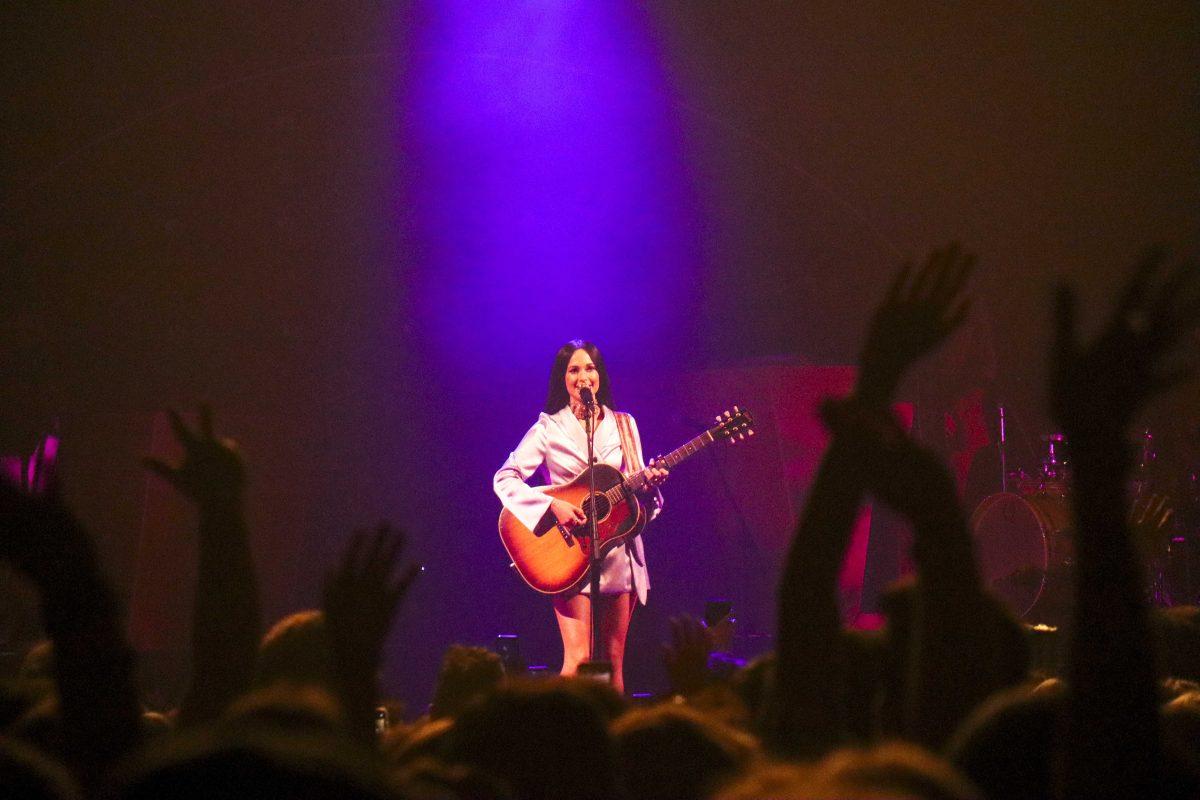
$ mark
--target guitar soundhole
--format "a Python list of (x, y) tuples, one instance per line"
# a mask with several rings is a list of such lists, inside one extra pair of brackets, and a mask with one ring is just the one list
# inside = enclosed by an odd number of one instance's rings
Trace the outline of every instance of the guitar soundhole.
[(589, 519), (593, 517), (599, 522), (605, 520), (611, 511), (611, 504), (603, 495), (595, 495), (588, 498), (584, 503), (583, 508)]

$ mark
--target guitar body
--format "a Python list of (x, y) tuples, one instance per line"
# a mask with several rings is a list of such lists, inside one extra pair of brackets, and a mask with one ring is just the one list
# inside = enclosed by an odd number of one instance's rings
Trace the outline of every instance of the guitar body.
[(601, 558), (610, 550), (641, 532), (646, 522), (646, 512), (634, 494), (623, 495), (619, 501), (611, 503), (603, 496), (605, 492), (619, 486), (625, 478), (616, 468), (603, 464), (596, 464), (565, 485), (537, 488), (551, 497), (564, 500), (584, 509), (590, 522), (575, 528), (566, 535), (557, 527), (554, 515), (549, 510), (532, 532), (506, 509), (502, 511), (499, 521), (500, 536), (513, 564), (530, 587), (545, 594), (556, 594), (574, 589), (587, 579), (590, 562), (590, 525), (592, 499), (589, 493), (590, 475), (595, 474), (597, 531)]
[[(499, 521), (499, 534), (513, 565), (531, 588), (546, 594), (556, 594), (575, 589), (587, 578), (591, 560), (590, 519), (596, 519), (599, 554), (602, 559), (610, 550), (642, 532), (648, 515), (636, 495), (651, 488), (646, 469), (625, 477), (615, 467), (597, 463), (567, 484), (551, 487), (538, 487), (539, 491), (582, 508), (590, 523), (567, 532), (557, 526), (555, 516), (548, 510), (532, 532), (506, 509), (502, 510)], [(717, 424), (670, 453), (655, 460), (657, 466), (670, 470), (715, 441), (723, 440), (731, 444), (752, 435), (750, 413), (736, 407), (717, 416)], [(590, 494), (589, 482), (594, 475), (596, 494)]]

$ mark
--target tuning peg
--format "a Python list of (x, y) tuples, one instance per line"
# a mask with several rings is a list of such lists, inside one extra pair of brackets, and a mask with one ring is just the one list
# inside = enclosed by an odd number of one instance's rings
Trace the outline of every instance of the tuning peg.
[(738, 406), (736, 404), (733, 408), (734, 413), (740, 413), (740, 410)]
[(719, 414), (715, 416), (715, 421), (719, 423), (721, 422), (722, 418), (720, 414)]
[(748, 436), (752, 436), (754, 435), (754, 431), (753, 429), (749, 429), (747, 433)]

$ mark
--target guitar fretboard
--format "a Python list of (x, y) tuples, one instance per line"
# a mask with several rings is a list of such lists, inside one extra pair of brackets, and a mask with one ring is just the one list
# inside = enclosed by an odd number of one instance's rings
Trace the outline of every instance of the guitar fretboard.
[[(670, 469), (699, 452), (715, 440), (713, 433), (709, 429), (656, 461), (655, 466)], [(611, 503), (615, 504), (631, 494), (645, 490), (648, 480), (645, 469), (627, 477), (622, 483), (603, 493), (605, 498)]]

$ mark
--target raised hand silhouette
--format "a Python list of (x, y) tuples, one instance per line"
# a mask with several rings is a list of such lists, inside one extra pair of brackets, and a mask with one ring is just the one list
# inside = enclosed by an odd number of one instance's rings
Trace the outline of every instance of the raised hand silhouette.
[(822, 419), (859, 466), (859, 476), (865, 489), (910, 519), (919, 522), (935, 518), (944, 522), (949, 512), (960, 512), (954, 481), (947, 467), (937, 455), (920, 445), (902, 429), (890, 411), (876, 407), (857, 398), (841, 400), (827, 400), (821, 405), (820, 414)]
[(936, 348), (966, 319), (970, 301), (963, 293), (976, 261), (975, 256), (964, 252), (956, 242), (930, 254), (923, 266), (915, 270), (910, 262), (902, 266), (873, 315), (859, 360), (859, 378), (856, 392), (862, 399), (875, 404), (886, 404), (892, 401), (896, 390), (905, 373), (916, 361)]
[(1090, 342), (1080, 342), (1076, 329), (1075, 296), (1067, 286), (1056, 292), (1054, 341), (1050, 391), (1053, 414), (1067, 435), (1074, 464), (1073, 504), (1075, 521), (1075, 604), (1067, 664), (1069, 692), (1061, 746), (1061, 797), (1104, 797), (1165, 796), (1164, 760), (1158, 715), (1154, 663), (1140, 561), (1129, 527), (1128, 477), (1133, 451), (1126, 437), (1135, 416), (1150, 398), (1189, 377), (1192, 369), (1171, 358), (1200, 323), (1200, 267), (1192, 261), (1166, 268), (1164, 252), (1155, 248), (1135, 268), (1109, 318)]
[(175, 410), (168, 410), (167, 414), (175, 437), (184, 450), (183, 460), (177, 465), (170, 465), (158, 459), (146, 458), (142, 462), (145, 467), (160, 476), (203, 509), (237, 504), (242, 500), (245, 484), (245, 469), (236, 443), (230, 439), (217, 437), (214, 432), (212, 409), (203, 404), (199, 410), (199, 422), (195, 431), (189, 428)]
[(671, 641), (662, 645), (663, 660), (672, 689), (675, 693), (686, 697), (695, 694), (704, 688), (708, 680), (708, 663), (712, 648), (710, 632), (697, 619), (689, 614), (670, 618)]
[[(836, 434), (810, 487), (806, 504), (788, 552), (779, 589), (778, 640), (773, 702), (764, 709), (762, 722), (765, 745), (780, 755), (813, 757), (851, 740), (846, 703), (855, 702), (843, 677), (849, 656), (843, 640), (837, 597), (837, 576), (865, 487), (859, 463), (859, 442), (842, 440)], [(953, 244), (932, 253), (921, 268), (902, 267), (872, 317), (860, 359), (855, 396), (862, 406), (886, 413), (902, 378), (915, 362), (947, 338), (964, 321), (968, 306), (963, 291), (976, 259)], [(903, 487), (896, 487), (895, 500), (901, 505)], [(958, 507), (952, 492), (948, 508)]]
[(384, 522), (371, 531), (359, 530), (354, 532), (339, 565), (326, 579), (323, 604), (332, 649), (337, 687), (352, 731), (362, 738), (370, 739), (373, 729), (372, 709), (377, 697), (377, 677), (385, 639), (392, 626), (399, 606), (422, 569), (416, 562), (401, 563), (407, 537)]
[(43, 602), (52, 602), (71, 586), (74, 581), (95, 575), (99, 568), (94, 544), (84, 528), (62, 502), (57, 490), (43, 495), (30, 495), (0, 475), (0, 559), (8, 562), (35, 583), (43, 595)]
[(1165, 251), (1152, 249), (1136, 267), (1107, 323), (1090, 343), (1080, 343), (1076, 329), (1076, 294), (1067, 286), (1058, 287), (1055, 300), (1055, 334), (1050, 386), (1053, 415), (1073, 442), (1080, 437), (1104, 433), (1123, 435), (1139, 409), (1152, 397), (1180, 383), (1194, 372), (1191, 366), (1169, 365), (1168, 360), (1175, 349), (1200, 323), (1200, 264), (1184, 261), (1164, 273)]
[(332, 636), (347, 643), (359, 658), (377, 661), (387, 634), (391, 627), (398, 607), (422, 568), (416, 563), (400, 564), (407, 538), (403, 532), (394, 530), (388, 523), (380, 523), (374, 531), (360, 530), (355, 531), (338, 567), (325, 582), (324, 607)]
[(252, 558), (244, 510), (245, 467), (235, 442), (215, 435), (212, 409), (206, 405), (200, 406), (196, 430), (189, 428), (174, 409), (167, 411), (171, 427), (184, 453), (181, 463), (173, 466), (152, 457), (141, 463), (195, 503), (199, 513), (198, 539), (199, 551), (192, 634), (193, 681), (180, 709), (180, 724), (187, 725), (216, 719), (251, 683), (261, 629), (257, 576)]
[(0, 558), (31, 579), (40, 594), (44, 627), (54, 646), (54, 670), (62, 724), (64, 756), (83, 786), (91, 791), (116, 762), (130, 753), (140, 741), (139, 710), (134, 682), (134, 656), (124, 637), (117, 599), (103, 574), (90, 536), (54, 491), (33, 497), (0, 475)]

